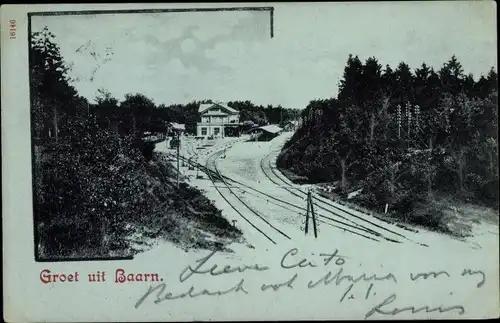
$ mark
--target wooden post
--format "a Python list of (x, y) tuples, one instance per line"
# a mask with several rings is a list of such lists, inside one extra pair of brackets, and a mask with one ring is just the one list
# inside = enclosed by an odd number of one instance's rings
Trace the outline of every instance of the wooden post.
[[(182, 133), (179, 130), (178, 132), (178, 141), (179, 139), (178, 144), (180, 148), (181, 142)], [(183, 158), (182, 163), (182, 167), (186, 167), (186, 163), (184, 158)], [(183, 155), (184, 157), (186, 156), (186, 152), (183, 146)]]
[(309, 220), (310, 204), (310, 200), (308, 196), (307, 201), (307, 209), (306, 213), (305, 228), (305, 235), (309, 234), (308, 233), (308, 224)]
[(312, 195), (311, 191), (309, 191), (308, 194), (309, 204), (310, 206), (313, 223), (313, 226), (315, 238), (317, 238), (317, 228), (316, 219), (313, 206)]
[(179, 188), (180, 184), (180, 139), (178, 134), (177, 136), (178, 141), (177, 148), (177, 188)]

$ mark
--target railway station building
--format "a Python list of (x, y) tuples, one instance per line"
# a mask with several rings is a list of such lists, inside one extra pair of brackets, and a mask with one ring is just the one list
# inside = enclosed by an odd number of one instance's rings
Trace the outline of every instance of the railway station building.
[(201, 122), (197, 123), (197, 137), (212, 137), (216, 138), (217, 137), (222, 138), (228, 136), (239, 136), (240, 124), (239, 119), (240, 115), (238, 111), (222, 103), (211, 103), (209, 104), (200, 104), (199, 111), (201, 118)]

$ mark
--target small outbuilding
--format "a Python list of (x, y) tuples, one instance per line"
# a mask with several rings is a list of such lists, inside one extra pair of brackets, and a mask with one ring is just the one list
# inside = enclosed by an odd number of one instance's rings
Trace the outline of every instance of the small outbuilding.
[(168, 125), (168, 132), (169, 136), (176, 136), (184, 134), (186, 129), (184, 124), (179, 124), (174, 122), (170, 122)]
[(262, 126), (255, 129), (255, 130), (258, 134), (257, 140), (260, 141), (269, 141), (280, 135), (283, 131), (283, 129), (276, 125), (265, 125), (267, 126)]
[(293, 131), (297, 130), (299, 126), (299, 122), (296, 120), (291, 120), (284, 125), (284, 130), (287, 131)]

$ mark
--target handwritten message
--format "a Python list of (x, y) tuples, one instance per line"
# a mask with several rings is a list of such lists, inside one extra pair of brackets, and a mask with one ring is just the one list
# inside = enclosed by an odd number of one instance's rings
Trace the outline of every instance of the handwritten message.
[[(178, 274), (178, 281), (165, 282), (159, 273), (129, 273), (120, 268), (115, 270), (109, 280), (105, 271), (82, 274), (78, 272), (58, 273), (45, 269), (40, 272), (40, 281), (44, 284), (69, 283), (78, 283), (82, 281), (92, 283), (102, 283), (110, 281), (115, 284), (147, 282), (149, 286), (137, 299), (133, 308), (138, 309), (147, 302), (158, 304), (174, 300), (204, 297), (220, 297), (231, 294), (249, 295), (258, 293), (285, 292), (299, 288), (307, 290), (318, 290), (322, 287), (329, 286), (340, 288), (339, 304), (357, 298), (367, 300), (377, 295), (377, 284), (385, 283), (396, 286), (403, 281), (415, 284), (425, 281), (458, 278), (468, 278), (467, 283), (472, 284), (471, 288), (480, 288), (486, 283), (486, 274), (481, 270), (466, 268), (451, 272), (445, 270), (421, 272), (411, 272), (407, 275), (398, 277), (392, 272), (367, 273), (363, 272), (352, 273), (345, 267), (348, 259), (337, 250), (329, 253), (322, 253), (310, 259), (299, 256), (299, 250), (295, 248), (288, 250), (275, 264), (245, 264), (233, 265), (216, 263), (214, 256), (217, 252), (212, 252), (188, 265)], [(409, 305), (401, 306), (397, 294), (391, 292), (376, 300), (376, 305), (367, 309), (364, 319), (372, 317), (396, 316), (401, 313), (409, 313), (414, 314), (422, 312), (430, 313), (434, 312), (441, 313), (451, 312), (461, 315), (467, 311), (463, 304), (417, 305)], [(283, 272), (281, 281), (246, 284), (245, 275), (251, 273), (259, 273), (268, 271), (274, 268)], [(202, 277), (205, 282), (217, 276), (226, 276), (234, 280), (234, 285), (221, 289), (209, 289), (196, 286), (196, 282), (190, 282), (196, 277)], [(172, 292), (167, 289), (175, 283), (189, 286), (182, 292)], [(315, 274), (311, 274), (311, 269), (315, 269)]]

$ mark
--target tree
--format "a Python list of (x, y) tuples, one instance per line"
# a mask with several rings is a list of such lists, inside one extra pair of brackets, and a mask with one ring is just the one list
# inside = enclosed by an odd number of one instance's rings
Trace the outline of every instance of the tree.
[(497, 92), (498, 90), (498, 76), (494, 68), (492, 66), (488, 73), (487, 77), (488, 85), (488, 93)]
[(386, 66), (381, 77), (382, 88), (383, 92), (384, 92), (391, 97), (396, 86), (396, 76), (392, 68), (388, 65), (386, 65)]
[(474, 77), (472, 73), (470, 73), (466, 76), (464, 76), (463, 81), (463, 90), (466, 95), (470, 97), (473, 97), (475, 93), (474, 92), (475, 82)]
[[(394, 214), (416, 223), (435, 228), (441, 225), (442, 209), (433, 203), (437, 195), (456, 195), (463, 200), (481, 201), (491, 206), (498, 206), (498, 130), (497, 74), (494, 69), (476, 82), (471, 74), (465, 76), (460, 61), (454, 56), (437, 72), (424, 62), (413, 72), (406, 63), (400, 62), (395, 70), (386, 64), (383, 73), (375, 58), (371, 57), (362, 64), (357, 56), (350, 55), (340, 85), (337, 99), (318, 99), (311, 101), (301, 114), (303, 125), (285, 145), (278, 159), (279, 167), (286, 168), (315, 182), (339, 180), (341, 191), (362, 187), (363, 191), (354, 199), (366, 206), (379, 209), (381, 205), (390, 204)], [(398, 119), (398, 109), (402, 115)]]
[(155, 106), (154, 101), (142, 94), (138, 93), (134, 94), (129, 93), (125, 95), (125, 100), (120, 104), (120, 108), (125, 109), (128, 116), (127, 121), (126, 119), (125, 129), (133, 134), (138, 135), (142, 135), (143, 132), (149, 130), (151, 122), (150, 116)]
[(348, 104), (343, 111), (339, 119), (340, 124), (334, 136), (334, 153), (339, 163), (340, 168), (341, 188), (345, 194), (349, 184), (349, 170), (357, 161), (357, 157), (362, 151), (364, 126), (360, 119), (363, 115), (359, 106)]
[(282, 115), (279, 108), (276, 108), (271, 105), (265, 107), (261, 105), (257, 105), (248, 100), (244, 101), (238, 101), (228, 102), (228, 106), (239, 111), (240, 113), (240, 122), (251, 121), (259, 125), (265, 125), (271, 123), (279, 123)]
[(118, 100), (112, 96), (110, 92), (105, 89), (100, 88), (95, 98), (96, 103), (97, 101), (96, 111), (98, 115), (102, 118), (106, 126), (112, 128), (114, 132), (118, 134), (118, 124), (120, 120), (120, 112), (118, 106)]
[(414, 97), (414, 90), (413, 92), (414, 82), (413, 75), (409, 66), (405, 62), (400, 62), (397, 67), (395, 71), (396, 89), (394, 90), (394, 94), (400, 104), (405, 104), (406, 102), (413, 101)]
[(443, 90), (454, 95), (460, 93), (462, 89), (463, 75), (463, 69), (461, 64), (454, 54), (449, 61), (443, 65), (439, 73), (440, 78), (443, 85)]
[(56, 43), (55, 39), (55, 35), (50, 32), (46, 26), (39, 32), (33, 32), (31, 36), (30, 58), (31, 88), (31, 103), (35, 130), (39, 135), (53, 137), (57, 143), (60, 133), (60, 127), (61, 119), (66, 125), (68, 116), (75, 116), (77, 105), (80, 100), (74, 87), (69, 84), (70, 80), (67, 74), (69, 70), (61, 55), (59, 47)]
[(348, 58), (346, 66), (344, 69), (343, 77), (340, 82), (338, 100), (349, 101), (355, 102), (360, 99), (361, 87), (363, 75), (363, 65), (358, 56), (353, 56), (351, 53)]
[(432, 93), (428, 85), (428, 81), (431, 74), (431, 69), (427, 66), (425, 62), (420, 67), (415, 70), (415, 79), (414, 83), (415, 91), (415, 100), (416, 104), (420, 105), (425, 104), (426, 98), (433, 94)]
[(365, 102), (370, 102), (376, 100), (380, 97), (382, 90), (382, 66), (378, 62), (378, 60), (374, 57), (369, 57), (366, 61), (362, 68), (362, 77), (361, 90), (362, 100)]
[(368, 124), (369, 129), (368, 134), (368, 143), (373, 145), (375, 133), (375, 129), (380, 121), (380, 115), (384, 113), (388, 105), (388, 101), (386, 101), (382, 110), (381, 100), (383, 102), (382, 96), (384, 95), (382, 85), (382, 66), (380, 65), (375, 57), (371, 57), (366, 60), (366, 62), (363, 66), (363, 81), (361, 85), (362, 101), (363, 110), (365, 111), (369, 119)]
[(458, 180), (458, 187), (460, 192), (465, 192), (465, 182), (468, 170), (468, 156), (472, 149), (474, 140), (478, 137), (478, 130), (474, 126), (474, 121), (480, 108), (478, 101), (469, 99), (463, 94), (455, 96), (447, 95), (442, 101), (445, 113), (448, 113), (447, 119), (449, 124), (447, 130), (448, 135), (444, 145), (450, 158), (445, 161), (445, 165), (447, 169), (457, 174)]

